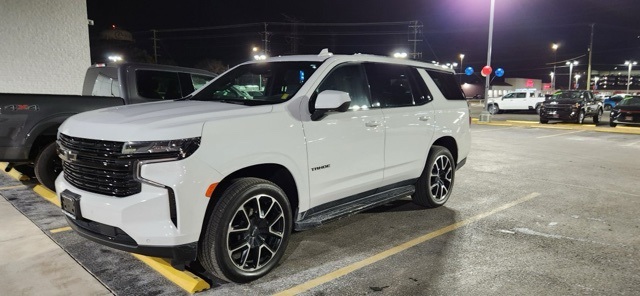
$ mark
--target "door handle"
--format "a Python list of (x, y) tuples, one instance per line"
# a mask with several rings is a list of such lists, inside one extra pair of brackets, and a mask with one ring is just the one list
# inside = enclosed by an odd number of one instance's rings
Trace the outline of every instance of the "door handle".
[(430, 118), (427, 116), (420, 116), (419, 119), (421, 121), (429, 121)]
[(370, 127), (376, 127), (380, 125), (380, 123), (376, 121), (370, 121), (368, 122), (367, 123), (366, 121), (365, 126)]

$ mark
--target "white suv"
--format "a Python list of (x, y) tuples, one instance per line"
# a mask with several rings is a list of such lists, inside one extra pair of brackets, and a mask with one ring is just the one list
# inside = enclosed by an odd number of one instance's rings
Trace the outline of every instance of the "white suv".
[(202, 89), (185, 98), (170, 101), (110, 108), (83, 113), (70, 118), (59, 128), (58, 151), (65, 169), (56, 181), (56, 190), (69, 223), (82, 236), (117, 249), (171, 259), (174, 266), (180, 269), (197, 260), (209, 271), (224, 280), (244, 282), (263, 276), (275, 267), (284, 252), (292, 230), (303, 230), (409, 195), (414, 202), (425, 207), (439, 207), (449, 199), (454, 183), (455, 171), (465, 163), (470, 147), (470, 117), (467, 103), (452, 71), (419, 62), (366, 55), (332, 55), (324, 50), (320, 55), (278, 57), (244, 63), (217, 77)]

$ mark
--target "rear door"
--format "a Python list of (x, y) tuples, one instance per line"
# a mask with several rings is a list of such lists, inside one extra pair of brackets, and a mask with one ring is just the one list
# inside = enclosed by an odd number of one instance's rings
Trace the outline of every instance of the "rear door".
[(411, 66), (377, 63), (367, 63), (365, 67), (370, 87), (373, 105), (381, 105), (385, 124), (384, 182), (384, 186), (415, 178), (419, 176), (425, 164), (426, 155), (433, 136), (435, 116), (431, 102), (432, 97), (418, 71)]

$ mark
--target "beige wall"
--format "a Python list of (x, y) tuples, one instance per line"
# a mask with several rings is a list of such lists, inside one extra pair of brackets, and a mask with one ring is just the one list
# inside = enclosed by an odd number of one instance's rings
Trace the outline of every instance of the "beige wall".
[(85, 71), (90, 65), (90, 56), (86, 0), (57, 0), (53, 1), (41, 0), (0, 0), (0, 92), (20, 93), (81, 94)]

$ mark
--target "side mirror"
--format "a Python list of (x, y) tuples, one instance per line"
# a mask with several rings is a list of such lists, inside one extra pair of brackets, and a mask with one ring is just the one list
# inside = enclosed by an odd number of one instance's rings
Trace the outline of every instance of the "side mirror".
[(325, 116), (329, 112), (344, 112), (348, 110), (350, 106), (351, 102), (350, 96), (347, 92), (332, 90), (325, 90), (317, 95), (314, 107), (315, 109), (314, 113), (311, 115), (311, 119), (315, 121), (320, 119)]

